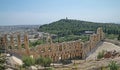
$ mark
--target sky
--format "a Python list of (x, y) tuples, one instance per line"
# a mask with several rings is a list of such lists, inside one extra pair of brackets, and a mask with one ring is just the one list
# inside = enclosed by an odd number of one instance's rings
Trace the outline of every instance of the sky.
[(0, 0), (0, 25), (33, 25), (40, 24), (38, 25), (46, 24), (68, 17), (68, 19), (73, 19), (89, 21), (95, 22), (112, 23), (120, 23), (120, 0)]

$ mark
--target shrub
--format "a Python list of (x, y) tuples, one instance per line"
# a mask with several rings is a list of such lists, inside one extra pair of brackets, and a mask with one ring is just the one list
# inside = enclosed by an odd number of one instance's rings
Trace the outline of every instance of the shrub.
[(105, 51), (103, 49), (101, 53), (100, 51), (97, 56), (97, 59), (100, 59), (104, 57), (104, 55)]
[(54, 70), (56, 69), (49, 67), (51, 68), (47, 68), (44, 70)]
[(37, 64), (45, 67), (49, 67), (52, 61), (49, 57), (40, 57), (35, 60), (36, 59), (26, 56), (28, 57), (23, 57), (23, 59), (22, 59), (24, 63), (23, 67), (24, 65), (24, 67), (28, 66), (29, 68), (29, 66)]
[(35, 64), (35, 59), (31, 57), (27, 56), (24, 56), (23, 59), (22, 59), (24, 63), (23, 66), (30, 66)]
[(45, 61), (42, 60), (45, 58), (42, 57), (40, 57), (36, 59), (36, 64), (44, 66), (41, 64)]
[(0, 53), (0, 70), (5, 70), (5, 65), (4, 65), (6, 61), (6, 59), (4, 55), (3, 57)]
[(119, 66), (118, 65), (115, 61), (111, 61), (109, 65), (107, 66), (110, 67), (110, 70), (119, 70)]
[(73, 62), (70, 60), (61, 60), (62, 64), (69, 64)]
[(38, 59), (37, 57), (36, 64), (37, 64), (41, 65), (45, 67), (51, 66), (50, 65), (52, 61), (49, 57), (39, 57)]
[(118, 40), (120, 40), (120, 33), (118, 36)]
[(51, 62), (52, 62), (51, 58), (47, 57), (45, 60), (46, 62), (46, 66), (50, 66)]

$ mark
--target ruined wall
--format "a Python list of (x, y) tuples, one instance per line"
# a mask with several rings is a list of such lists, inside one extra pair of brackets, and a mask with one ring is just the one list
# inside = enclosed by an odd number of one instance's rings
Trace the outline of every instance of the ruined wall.
[[(54, 61), (52, 62), (56, 62), (60, 60), (71, 59), (76, 58), (74, 57), (80, 58), (84, 58), (82, 59), (86, 58), (87, 54), (93, 49), (95, 48), (97, 43), (98, 43), (102, 40), (104, 39), (104, 34), (102, 30), (102, 28), (98, 28), (96, 32), (96, 34), (90, 35), (89, 40), (90, 41), (84, 42), (84, 43), (79, 40), (66, 42), (60, 43), (52, 43), (52, 41), (49, 35), (47, 42), (48, 41), (50, 40), (50, 43), (44, 44), (38, 46), (34, 49), (29, 49), (29, 43), (28, 36), (26, 33), (24, 36), (24, 46), (26, 47), (22, 48), (21, 43), (21, 41), (20, 34), (17, 34), (17, 48), (18, 46), (17, 50), (14, 46), (15, 46), (14, 42), (14, 38), (12, 34), (10, 38), (11, 44), (9, 45), (13, 48), (11, 49), (15, 51), (14, 52), (12, 51), (14, 53), (16, 53), (23, 56), (28, 55), (28, 56), (33, 55), (35, 57), (41, 56), (42, 57), (49, 57)], [(3, 41), (4, 45), (7, 45), (7, 38), (6, 34), (3, 38)]]
[(88, 56), (87, 55), (91, 50), (92, 52), (92, 48), (93, 50), (99, 42), (104, 39), (105, 35), (104, 37), (104, 33), (102, 29), (103, 28), (98, 28), (96, 32), (96, 34), (90, 35), (89, 40), (89, 41), (84, 43), (84, 49), (83, 54), (84, 52), (84, 58)]
[(37, 53), (44, 57), (48, 57), (52, 58), (53, 61), (57, 61), (62, 60), (76, 58), (74, 57), (84, 58), (82, 59), (86, 58), (88, 53), (93, 49), (94, 49), (99, 42), (104, 39), (104, 34), (102, 30), (102, 28), (98, 28), (96, 32), (96, 34), (91, 35), (89, 39), (90, 40), (84, 43), (79, 40), (75, 41), (64, 42), (62, 43), (47, 44), (38, 46), (38, 48), (36, 48), (40, 50), (37, 50), (39, 53)]
[[(21, 41), (21, 37), (19, 33), (14, 33), (16, 34), (5, 34), (5, 35), (1, 37), (0, 47), (4, 47), (7, 51), (7, 52), (11, 54), (20, 56), (24, 56), (28, 55), (29, 56), (30, 55), (29, 44), (28, 35), (26, 34), (24, 35), (24, 39), (22, 43)], [(23, 43), (24, 44), (24, 48), (20, 45)]]
[(47, 57), (51, 57), (53, 61), (56, 61), (54, 62), (61, 60), (67, 59), (71, 59), (75, 57), (82, 57), (82, 49), (83, 43), (79, 40), (75, 41), (73, 41), (60, 43), (50, 44), (46, 44), (38, 46), (37, 54), (41, 55), (39, 56)]

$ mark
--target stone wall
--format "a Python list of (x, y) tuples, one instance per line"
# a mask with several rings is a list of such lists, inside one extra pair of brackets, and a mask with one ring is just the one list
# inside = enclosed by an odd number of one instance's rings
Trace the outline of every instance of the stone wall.
[(39, 54), (39, 55), (44, 57), (48, 57), (53, 58), (51, 59), (55, 61), (55, 62), (59, 60), (70, 59), (71, 59), (75, 57), (82, 57), (82, 49), (83, 43), (79, 40), (75, 41), (73, 41), (60, 43), (50, 44), (41, 45), (37, 47), (38, 51), (37, 49), (37, 54)]
[(53, 58), (51, 59), (55, 62), (61, 60), (70, 59), (77, 58), (75, 57), (80, 58), (84, 58), (82, 59), (86, 58), (87, 54), (93, 49), (94, 49), (99, 42), (104, 39), (104, 31), (103, 33), (102, 28), (98, 28), (96, 32), (96, 34), (91, 35), (89, 39), (90, 40), (84, 43), (79, 40), (75, 41), (72, 41), (60, 43), (55, 43), (49, 44), (51, 43), (43, 45), (40, 45), (37, 47), (38, 51), (37, 49), (37, 54), (38, 54), (43, 57), (48, 57)]
[(19, 55), (24, 56), (28, 55), (27, 56), (33, 55), (35, 57), (41, 56), (42, 57), (49, 57), (54, 61), (52, 62), (56, 62), (60, 60), (70, 59), (77, 58), (75, 57), (80, 58), (84, 58), (82, 59), (86, 58), (87, 54), (93, 49), (95, 48), (97, 43), (98, 43), (102, 40), (104, 39), (104, 31), (103, 33), (102, 28), (98, 28), (96, 32), (96, 34), (90, 35), (89, 41), (85, 42), (81, 42), (81, 40), (72, 41), (60, 43), (52, 43), (52, 41), (49, 35), (49, 38), (48, 36), (47, 42), (51, 42), (50, 43), (44, 44), (38, 46), (34, 49), (29, 49), (29, 43), (28, 36), (26, 33), (24, 36), (24, 47), (25, 45), (24, 49), (21, 45), (21, 41), (20, 34), (18, 33), (16, 34), (17, 36), (16, 35), (17, 39), (17, 47), (16, 49), (14, 42), (14, 38), (12, 34), (10, 37), (10, 45), (12, 48), (10, 49), (7, 44), (7, 36), (6, 34), (3, 38), (3, 40), (2, 45), (3, 43), (6, 48), (7, 48), (8, 52), (9, 50), (13, 52), (11, 53), (17, 53)]

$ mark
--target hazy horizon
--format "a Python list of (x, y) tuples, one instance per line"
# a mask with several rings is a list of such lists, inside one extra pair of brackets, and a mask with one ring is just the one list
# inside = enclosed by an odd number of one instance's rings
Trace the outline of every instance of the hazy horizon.
[(0, 0), (0, 26), (13, 25), (38, 25), (47, 24), (58, 20), (63, 19), (67, 17), (71, 19), (81, 20), (94, 22), (109, 23), (120, 23), (120, 0), (18, 0)]

